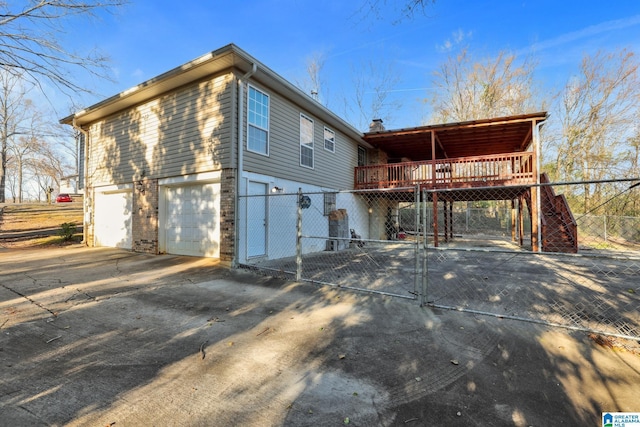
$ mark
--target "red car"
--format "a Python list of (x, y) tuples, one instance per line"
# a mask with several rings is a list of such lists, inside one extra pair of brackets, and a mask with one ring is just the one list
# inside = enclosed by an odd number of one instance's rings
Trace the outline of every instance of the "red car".
[(69, 194), (60, 193), (56, 198), (56, 203), (59, 203), (72, 202), (72, 199)]

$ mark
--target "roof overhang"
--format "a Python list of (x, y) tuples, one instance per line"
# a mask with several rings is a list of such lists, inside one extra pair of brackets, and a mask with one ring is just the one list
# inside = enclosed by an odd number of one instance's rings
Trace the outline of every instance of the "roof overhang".
[(514, 152), (526, 151), (533, 140), (533, 130), (536, 125), (545, 121), (549, 115), (545, 112), (462, 122), (432, 125), (394, 130), (371, 132), (364, 134), (364, 140), (368, 142), (373, 146), (386, 152), (390, 158), (407, 158), (413, 161), (432, 160), (432, 137), (435, 142), (436, 158), (450, 158), (480, 156)]
[(78, 126), (86, 125), (165, 94), (180, 87), (220, 73), (226, 70), (236, 70), (242, 74), (249, 72), (256, 64), (256, 70), (251, 79), (261, 83), (270, 89), (274, 90), (309, 113), (350, 137), (362, 142), (362, 133), (260, 62), (232, 43), (151, 79), (62, 119), (60, 123)]

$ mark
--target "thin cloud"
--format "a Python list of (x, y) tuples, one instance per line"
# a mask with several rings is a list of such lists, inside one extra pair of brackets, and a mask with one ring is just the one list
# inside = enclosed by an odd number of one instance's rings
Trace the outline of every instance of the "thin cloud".
[(555, 38), (535, 43), (528, 48), (527, 51), (533, 50), (534, 51), (539, 52), (560, 46), (607, 32), (620, 30), (640, 24), (640, 15), (637, 15), (627, 18), (609, 21), (587, 27), (580, 30), (563, 34)]
[(464, 32), (461, 28), (452, 33), (451, 37), (447, 39), (441, 44), (436, 46), (437, 50), (441, 52), (449, 52), (453, 50), (457, 46), (461, 44), (466, 40), (472, 36), (472, 31)]

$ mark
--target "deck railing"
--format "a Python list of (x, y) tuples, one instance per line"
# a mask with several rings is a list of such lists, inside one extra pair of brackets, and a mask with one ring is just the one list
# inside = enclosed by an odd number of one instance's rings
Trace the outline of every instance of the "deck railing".
[(536, 180), (533, 171), (533, 152), (520, 152), (488, 156), (481, 156), (441, 159), (433, 161), (423, 161), (363, 166), (355, 168), (355, 189), (391, 188), (410, 187), (419, 184), (427, 188), (456, 188), (506, 185), (535, 184)]

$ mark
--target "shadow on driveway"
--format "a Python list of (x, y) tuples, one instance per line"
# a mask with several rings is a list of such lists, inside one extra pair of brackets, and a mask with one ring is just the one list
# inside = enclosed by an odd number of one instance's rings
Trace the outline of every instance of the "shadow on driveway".
[(0, 261), (0, 417), (6, 425), (159, 425), (328, 426), (349, 424), (358, 426), (455, 425), (599, 425), (602, 411), (640, 411), (640, 356), (598, 345), (583, 334), (495, 318), (421, 308), (414, 302), (272, 279), (221, 267), (212, 259), (171, 256), (152, 256), (113, 249), (90, 249), (76, 246), (67, 248), (2, 251)]

